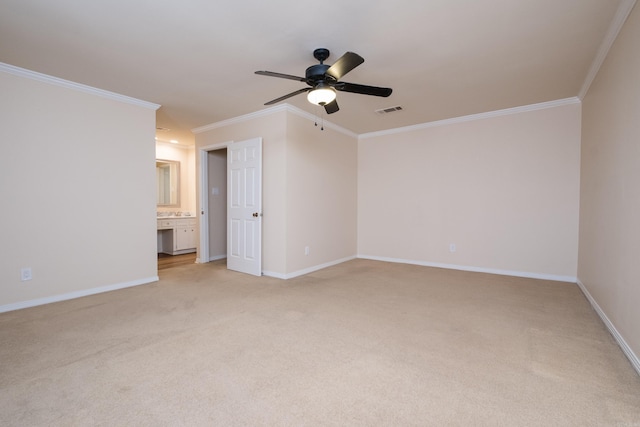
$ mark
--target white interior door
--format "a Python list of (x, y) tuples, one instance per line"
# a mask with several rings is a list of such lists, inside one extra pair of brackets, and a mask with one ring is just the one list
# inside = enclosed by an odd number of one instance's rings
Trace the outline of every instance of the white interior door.
[(255, 138), (227, 145), (227, 171), (228, 175), (227, 184), (228, 188), (227, 219), (227, 265), (228, 269), (259, 276), (262, 274), (261, 259), (261, 253), (262, 191), (262, 138)]

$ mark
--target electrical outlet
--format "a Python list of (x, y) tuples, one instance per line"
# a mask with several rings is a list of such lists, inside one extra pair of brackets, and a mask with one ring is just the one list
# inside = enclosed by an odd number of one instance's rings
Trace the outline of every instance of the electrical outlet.
[(21, 281), (27, 281), (32, 280), (32, 269), (29, 267), (25, 268), (22, 268), (21, 271)]
[(449, 246), (449, 251), (452, 253), (456, 252), (456, 244), (452, 243)]
[(307, 255), (308, 256), (310, 252), (310, 250), (309, 246), (305, 246), (304, 252), (306, 256)]

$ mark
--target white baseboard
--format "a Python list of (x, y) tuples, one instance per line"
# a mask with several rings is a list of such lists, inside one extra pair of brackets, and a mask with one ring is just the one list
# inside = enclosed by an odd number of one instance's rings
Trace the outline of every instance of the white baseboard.
[(197, 264), (204, 263), (218, 260), (227, 258), (226, 254), (223, 255), (211, 256), (208, 261), (204, 261), (204, 262), (199, 258), (196, 258), (195, 263)]
[(159, 280), (159, 276), (155, 276), (147, 278), (132, 281), (83, 290), (42, 298), (3, 305), (0, 306), (0, 313), (38, 306), (82, 297), (136, 286), (151, 283)]
[(640, 376), (640, 360), (627, 343), (611, 321), (591, 295), (583, 283), (578, 278), (577, 284), (596, 312), (601, 319), (624, 353), (629, 360), (636, 371)]
[(573, 276), (565, 276), (536, 273), (505, 270), (451, 264), (437, 263), (423, 261), (411, 260), (383, 257), (363, 255), (358, 255), (358, 258), (380, 261), (417, 265), (431, 267), (457, 270), (493, 274), (520, 277), (556, 281), (573, 283), (577, 283), (577, 277)]
[(286, 280), (314, 272), (328, 267), (352, 260), (356, 258), (356, 256), (351, 256), (337, 260), (335, 260), (330, 262), (289, 273), (285, 274), (267, 271), (263, 271), (264, 276), (272, 277)]
[(285, 280), (287, 279), (287, 275), (286, 274), (274, 272), (263, 270), (262, 273), (263, 277), (264, 276), (281, 279)]

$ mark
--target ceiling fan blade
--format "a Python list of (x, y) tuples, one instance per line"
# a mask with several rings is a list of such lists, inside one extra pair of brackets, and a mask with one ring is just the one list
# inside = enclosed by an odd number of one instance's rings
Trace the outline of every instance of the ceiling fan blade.
[(306, 81), (305, 78), (286, 74), (279, 73), (268, 71), (256, 71), (255, 74), (274, 77), (282, 78), (304, 82)]
[(334, 99), (333, 101), (329, 103), (324, 105), (325, 110), (327, 114), (331, 114), (336, 112), (339, 111), (339, 108), (336, 100)]
[(364, 58), (357, 54), (352, 52), (346, 52), (343, 56), (338, 59), (325, 73), (337, 80), (341, 79), (345, 75), (352, 70), (364, 62)]
[(340, 91), (349, 92), (368, 95), (384, 97), (388, 97), (392, 92), (392, 88), (387, 88), (371, 86), (350, 83), (344, 82), (340, 82), (334, 86), (335, 89)]
[(294, 96), (312, 90), (311, 86), (308, 88), (303, 88), (280, 97), (270, 101), (264, 104), (265, 105), (271, 105), (277, 103)]

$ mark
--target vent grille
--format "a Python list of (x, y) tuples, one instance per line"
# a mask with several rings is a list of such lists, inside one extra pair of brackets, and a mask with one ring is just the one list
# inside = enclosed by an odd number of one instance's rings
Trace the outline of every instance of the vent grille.
[(375, 110), (376, 113), (380, 115), (386, 114), (398, 111), (402, 111), (404, 109), (400, 106), (392, 106), (394, 107), (389, 107), (381, 109)]
[(171, 129), (162, 127), (156, 127), (156, 130), (159, 132), (166, 132), (171, 131)]

